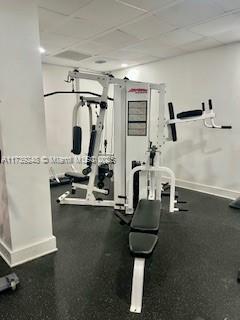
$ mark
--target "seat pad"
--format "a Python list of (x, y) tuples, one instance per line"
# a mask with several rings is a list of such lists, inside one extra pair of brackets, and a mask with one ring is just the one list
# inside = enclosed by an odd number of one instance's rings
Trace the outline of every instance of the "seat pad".
[(161, 202), (158, 200), (153, 200), (141, 199), (138, 204), (133, 217), (131, 224), (131, 229), (135, 231), (146, 232), (155, 233), (157, 232), (159, 228), (160, 218)]
[(157, 243), (158, 239), (157, 235), (152, 234), (133, 232), (132, 231), (129, 235), (129, 247), (131, 252), (133, 256), (140, 257), (145, 257), (143, 258), (149, 257), (152, 253)]

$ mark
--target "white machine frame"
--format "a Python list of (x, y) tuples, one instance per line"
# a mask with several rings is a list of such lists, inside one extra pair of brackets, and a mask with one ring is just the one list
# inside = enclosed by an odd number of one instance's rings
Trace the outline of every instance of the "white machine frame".
[[(176, 200), (175, 199), (175, 176), (172, 170), (167, 167), (153, 166), (147, 165), (149, 166), (143, 165), (145, 166), (138, 166), (132, 169), (130, 173), (129, 182), (128, 204), (126, 212), (128, 214), (133, 214), (134, 210), (133, 205), (133, 184), (134, 174), (137, 172), (142, 172), (142, 173), (146, 172), (151, 174), (154, 173), (163, 173), (168, 175), (170, 179), (170, 198), (169, 211), (172, 213), (178, 211), (179, 209), (175, 207)], [(158, 176), (158, 180), (157, 178), (156, 180), (154, 176), (151, 176), (149, 180), (149, 195), (147, 195), (144, 191), (144, 196), (140, 194), (140, 199), (142, 198), (146, 198), (146, 197), (150, 200), (161, 200), (161, 181)]]
[(135, 258), (134, 261), (133, 274), (132, 283), (131, 302), (130, 308), (130, 312), (137, 313), (141, 313), (142, 307), (143, 292), (144, 282), (144, 276), (145, 262), (145, 258)]
[[(148, 123), (150, 118), (151, 106), (151, 97), (153, 90), (159, 94), (158, 100), (157, 117), (158, 121), (157, 128), (157, 145), (159, 156), (164, 142), (164, 132), (165, 122), (164, 118), (165, 98), (165, 84), (151, 84), (133, 81), (126, 79), (121, 79), (115, 78), (109, 75), (99, 75), (79, 72), (77, 70), (68, 72), (68, 78), (76, 82), (76, 88), (78, 92), (80, 87), (79, 81), (82, 79), (98, 82), (102, 87), (102, 92), (101, 97), (90, 97), (100, 104), (100, 112), (97, 119), (96, 128), (97, 133), (96, 138), (93, 155), (93, 159), (98, 159), (105, 115), (108, 99), (108, 94), (110, 85), (114, 85), (114, 121), (115, 125), (114, 130), (114, 147), (115, 145), (114, 155), (117, 160), (114, 166), (114, 200), (97, 200), (94, 195), (94, 191), (107, 196), (108, 191), (95, 186), (95, 179), (97, 174), (98, 166), (98, 162), (93, 162), (91, 166), (91, 171), (88, 184), (72, 183), (72, 190), (81, 189), (87, 191), (85, 198), (75, 198), (71, 197), (71, 193), (68, 191), (61, 195), (57, 200), (60, 204), (64, 204), (111, 207), (122, 210), (126, 210), (126, 213), (133, 213), (132, 204), (132, 190), (128, 196), (127, 187), (128, 184), (126, 170), (126, 116), (127, 88), (129, 85), (136, 86), (143, 84), (148, 87)], [(160, 155), (159, 157), (158, 167), (154, 170), (145, 166), (142, 171), (151, 172), (152, 178), (159, 194), (157, 198), (161, 197), (161, 187), (159, 174), (168, 170), (171, 182), (170, 212), (177, 211), (174, 207), (175, 196), (175, 178), (173, 172), (169, 168), (160, 168)], [(80, 99), (79, 94), (76, 94), (76, 102), (73, 113), (73, 126), (78, 125), (79, 117), (79, 109), (85, 101), (91, 98), (86, 97)], [(90, 108), (89, 113), (90, 129), (92, 124), (92, 114)], [(147, 127), (147, 137), (149, 142), (150, 128), (149, 122)], [(155, 176), (154, 172), (158, 172), (159, 179), (155, 180)], [(101, 104), (106, 107), (101, 107)]]

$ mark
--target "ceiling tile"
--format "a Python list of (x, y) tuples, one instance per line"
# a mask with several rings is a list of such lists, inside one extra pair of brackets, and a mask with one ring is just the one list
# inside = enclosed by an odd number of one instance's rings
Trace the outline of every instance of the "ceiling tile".
[(138, 8), (143, 9), (148, 11), (152, 11), (152, 10), (161, 8), (162, 7), (170, 4), (176, 1), (177, 0), (117, 0), (117, 1), (122, 3), (128, 5)]
[(150, 39), (142, 41), (141, 42), (137, 44), (127, 48), (128, 51), (131, 51), (144, 54), (149, 54), (147, 55), (163, 58), (170, 56), (181, 54), (184, 52), (181, 48), (178, 48), (170, 46), (162, 40), (160, 42), (159, 38), (153, 38), (155, 39)]
[[(90, 58), (77, 62), (71, 60), (65, 59), (59, 59), (55, 57), (49, 56), (42, 56), (42, 61), (46, 63), (55, 64), (66, 66), (73, 68), (79, 67), (81, 70), (90, 71), (111, 71), (124, 68), (122, 66), (122, 60), (114, 59), (110, 57), (101, 56), (93, 58)], [(136, 61), (130, 60), (125, 61), (125, 63), (127, 63), (129, 67), (138, 65), (143, 63), (147, 63), (160, 60), (156, 57), (146, 56), (141, 59), (142, 60), (138, 59)], [(100, 60), (102, 59), (107, 60), (107, 63), (101, 64), (96, 64), (95, 62), (96, 60)]]
[[(49, 63), (56, 63), (75, 67), (79, 66), (83, 69), (102, 71), (109, 71), (121, 68), (121, 63), (126, 63), (131, 66), (180, 55), (186, 53), (219, 46), (225, 43), (240, 41), (240, 13), (230, 13), (226, 15), (226, 11), (240, 9), (240, 0), (37, 0), (39, 4), (39, 15), (41, 35), (41, 44), (48, 52), (42, 58)], [(94, 56), (77, 62), (49, 56), (63, 52), (65, 49), (79, 53)], [(98, 65), (95, 60), (107, 59), (107, 63)], [(188, 25), (188, 30), (182, 28)], [(112, 31), (112, 27), (119, 28)], [(151, 14), (145, 11), (152, 11)], [(69, 17), (70, 13), (74, 15)]]
[(240, 42), (240, 27), (226, 32), (225, 32), (214, 35), (214, 39), (221, 42), (225, 44), (236, 42)]
[(152, 49), (157, 50), (163, 47), (165, 47), (169, 48), (169, 46), (159, 41), (158, 42), (158, 38), (153, 38), (155, 39), (150, 39), (144, 40), (138, 43), (127, 47), (126, 50), (133, 52), (137, 52), (142, 54), (149, 53), (150, 53), (154, 50)]
[(240, 0), (212, 0), (216, 3), (226, 10), (226, 11), (231, 10), (240, 9)]
[(65, 66), (72, 68), (76, 68), (78, 63), (74, 61), (65, 59), (60, 59), (55, 57), (42, 55), (42, 62), (44, 63), (60, 65)]
[(156, 50), (151, 51), (151, 54), (158, 56), (160, 58), (168, 58), (178, 56), (184, 54), (184, 51), (180, 48), (172, 48), (162, 47)]
[(95, 38), (94, 41), (103, 44), (101, 45), (106, 45), (116, 49), (118, 48), (122, 48), (133, 44), (138, 42), (139, 40), (135, 37), (119, 30), (115, 30), (105, 35)]
[(96, 42), (92, 41), (84, 41), (79, 44), (73, 47), (74, 49), (75, 50), (81, 52), (90, 54), (95, 56), (96, 55), (101, 55), (114, 50), (114, 48), (110, 46), (104, 45), (101, 43)]
[(138, 65), (139, 64), (143, 64), (152, 62), (159, 61), (159, 57), (147, 55), (146, 55), (141, 58), (137, 58), (136, 60)]
[[(114, 70), (121, 68), (121, 61), (120, 61), (116, 59), (109, 59), (105, 57), (99, 57), (97, 58), (91, 58), (85, 61), (82, 61), (78, 63), (78, 67), (83, 68), (87, 68), (91, 70), (102, 71), (110, 71), (116, 69)], [(95, 61), (98, 60), (106, 60), (107, 62), (108, 63), (100, 64), (96, 64)]]
[[(87, 68), (91, 70), (100, 71), (111, 71), (124, 68), (126, 67), (122, 67), (122, 60), (117, 59), (113, 59), (110, 57), (100, 56), (100, 57), (92, 59), (88, 59), (84, 61), (80, 61), (78, 64), (78, 67), (83, 68)], [(127, 60), (123, 62), (129, 65), (127, 66), (130, 67), (138, 65), (144, 63), (148, 63), (150, 62), (159, 60), (159, 58), (153, 57), (149, 57), (145, 56), (145, 58), (134, 60)], [(95, 61), (97, 60), (106, 60), (107, 62), (103, 64), (96, 64)]]
[(127, 22), (134, 18), (144, 13), (142, 11), (124, 5), (120, 3), (113, 0), (94, 0), (75, 14), (81, 18), (87, 19), (91, 21), (89, 24), (96, 22), (96, 23), (103, 24), (109, 27), (116, 26), (125, 22)]
[(69, 15), (76, 12), (76, 10), (78, 10), (86, 5), (93, 0), (37, 0), (37, 3), (39, 7), (44, 8), (60, 13), (64, 14)]
[(201, 50), (217, 47), (222, 45), (222, 43), (211, 38), (206, 38), (208, 37), (189, 43), (182, 46), (181, 47), (184, 51), (189, 52)]
[(240, 14), (230, 14), (232, 15), (225, 16), (211, 21), (207, 23), (201, 24), (197, 26), (191, 28), (192, 31), (196, 32), (205, 36), (211, 36), (215, 35), (219, 33), (225, 32), (235, 28), (240, 27)]
[(77, 42), (77, 39), (69, 37), (67, 37), (52, 33), (48, 32), (46, 33), (41, 33), (40, 36), (41, 42), (40, 40), (42, 46), (46, 49), (47, 53), (52, 53), (59, 50), (66, 48), (72, 45)]
[(103, 24), (101, 25), (95, 22), (90, 23), (87, 20), (78, 18), (72, 18), (65, 23), (58, 27), (54, 32), (65, 36), (75, 37), (81, 39), (87, 39), (92, 36), (97, 34), (102, 31), (106, 30), (106, 28)]
[(189, 25), (201, 22), (215, 17), (220, 15), (224, 13), (224, 10), (219, 6), (209, 0), (186, 0), (181, 2), (162, 10), (155, 14), (159, 17), (171, 24), (179, 27), (183, 27)]
[(123, 50), (118, 50), (107, 53), (107, 56), (112, 58), (115, 59), (119, 59), (123, 61), (124, 63), (124, 60), (134, 60), (134, 61), (143, 59), (148, 58), (157, 58), (152, 56), (147, 56), (146, 54), (139, 52), (122, 49)]
[(81, 53), (78, 52), (73, 50), (67, 50), (63, 51), (55, 55), (54, 56), (58, 58), (66, 59), (70, 60), (77, 61), (83, 60), (91, 57), (91, 56)]
[(168, 32), (175, 29), (176, 27), (169, 24), (153, 15), (148, 14), (142, 17), (136, 21), (132, 23), (120, 28), (120, 30), (124, 31), (142, 40), (156, 36), (162, 33)]
[(39, 19), (40, 31), (49, 31), (55, 28), (60, 24), (64, 22), (65, 19), (67, 19), (67, 16), (62, 14), (60, 14), (44, 9), (39, 8), (38, 12), (39, 14)]
[(192, 32), (184, 29), (179, 29), (181, 30), (176, 30), (163, 35), (158, 38), (158, 41), (163, 42), (172, 47), (180, 46), (181, 45), (195, 41), (196, 41), (202, 38), (202, 36)]
[(138, 52), (129, 51), (125, 50), (120, 50), (112, 52), (108, 54), (107, 53), (107, 58), (120, 60), (121, 64), (133, 65), (146, 63), (159, 60), (159, 57), (153, 56), (146, 54)]

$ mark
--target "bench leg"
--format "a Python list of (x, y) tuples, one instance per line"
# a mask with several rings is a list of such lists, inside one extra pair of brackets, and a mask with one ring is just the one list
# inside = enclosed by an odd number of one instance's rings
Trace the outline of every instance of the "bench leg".
[(130, 311), (136, 313), (141, 313), (142, 305), (143, 289), (144, 279), (144, 275), (145, 259), (143, 258), (135, 258), (134, 261), (134, 267), (133, 274), (132, 287), (131, 300), (131, 304)]

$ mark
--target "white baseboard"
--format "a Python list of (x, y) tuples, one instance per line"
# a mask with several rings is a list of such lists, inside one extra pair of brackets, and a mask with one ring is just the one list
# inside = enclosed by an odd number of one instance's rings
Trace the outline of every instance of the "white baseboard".
[(5, 244), (0, 240), (0, 255), (7, 264), (10, 265), (10, 263), (9, 263), (11, 259), (11, 249)]
[(202, 184), (188, 181), (180, 179), (176, 179), (176, 186), (195, 191), (209, 194), (233, 200), (239, 197), (240, 193), (239, 191), (231, 190), (223, 188), (212, 186)]
[(10, 267), (14, 267), (16, 266), (27, 262), (43, 256), (57, 251), (56, 243), (56, 239), (53, 235), (52, 237), (37, 243), (16, 250), (12, 250), (9, 248), (0, 240), (0, 255)]

